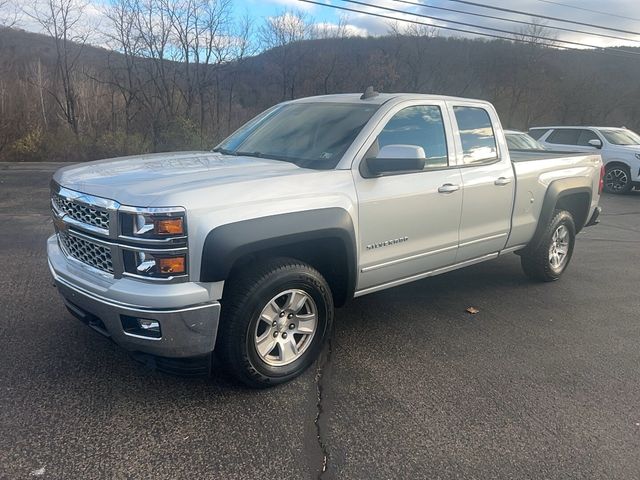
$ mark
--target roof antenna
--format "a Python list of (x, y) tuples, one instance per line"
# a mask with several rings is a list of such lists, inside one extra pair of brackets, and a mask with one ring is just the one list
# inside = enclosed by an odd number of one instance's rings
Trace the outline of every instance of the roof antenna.
[(366, 88), (366, 89), (359, 99), (364, 100), (375, 97), (379, 95), (379, 92), (375, 91), (372, 85)]

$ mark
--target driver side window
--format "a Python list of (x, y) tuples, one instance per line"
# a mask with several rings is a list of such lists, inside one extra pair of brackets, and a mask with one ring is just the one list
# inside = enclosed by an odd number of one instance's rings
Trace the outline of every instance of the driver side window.
[(414, 106), (405, 108), (397, 113), (390, 119), (369, 150), (366, 157), (375, 157), (381, 148), (390, 145), (408, 145), (420, 147), (424, 150), (426, 158), (424, 169), (448, 167), (448, 161), (447, 144), (444, 124), (441, 111), (438, 106)]

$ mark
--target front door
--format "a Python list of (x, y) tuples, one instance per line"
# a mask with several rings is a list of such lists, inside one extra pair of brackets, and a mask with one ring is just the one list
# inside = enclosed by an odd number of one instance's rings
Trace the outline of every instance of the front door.
[(408, 145), (421, 147), (424, 151), (426, 160), (424, 170), (410, 173), (398, 173), (368, 178), (357, 164), (353, 171), (359, 203), (360, 259), (360, 269), (357, 290), (362, 290), (404, 279), (455, 263), (463, 193), (461, 175), (458, 168), (449, 164), (449, 159), (453, 157), (453, 139), (450, 133), (448, 113), (443, 102), (434, 102), (427, 105), (398, 106), (388, 114), (378, 127), (375, 138), (363, 159), (371, 156), (375, 157), (380, 148), (390, 145)]

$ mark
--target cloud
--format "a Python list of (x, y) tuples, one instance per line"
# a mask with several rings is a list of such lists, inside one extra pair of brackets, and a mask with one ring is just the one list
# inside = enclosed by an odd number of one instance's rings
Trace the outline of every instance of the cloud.
[(340, 25), (335, 23), (327, 22), (314, 23), (314, 27), (324, 36), (329, 36), (339, 34), (341, 30), (345, 36), (361, 36), (365, 37), (369, 35), (369, 31), (365, 29), (352, 24), (346, 23), (344, 25)]
[(263, 2), (272, 4), (289, 9), (309, 11), (314, 10), (315, 5), (297, 0), (260, 0)]

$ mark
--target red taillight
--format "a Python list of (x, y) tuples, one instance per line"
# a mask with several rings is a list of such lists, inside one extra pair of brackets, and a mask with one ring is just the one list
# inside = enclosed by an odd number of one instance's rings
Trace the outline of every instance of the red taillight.
[(602, 194), (604, 186), (605, 167), (602, 165), (600, 170), (599, 189), (599, 194)]

